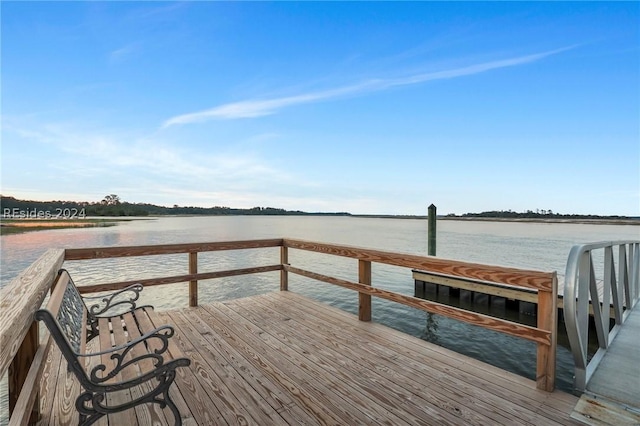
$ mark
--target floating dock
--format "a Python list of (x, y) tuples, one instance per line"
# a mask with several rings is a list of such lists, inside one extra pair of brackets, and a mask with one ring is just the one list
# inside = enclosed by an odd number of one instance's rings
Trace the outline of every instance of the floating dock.
[[(413, 270), (412, 274), (415, 287), (415, 296), (423, 298), (429, 294), (436, 295), (448, 295), (453, 298), (459, 298), (465, 294), (470, 303), (479, 305), (484, 304), (490, 306), (495, 303), (500, 302), (505, 306), (526, 315), (535, 316), (538, 297), (537, 291), (532, 289), (478, 280), (464, 279), (447, 275), (417, 270)], [(563, 282), (558, 282), (558, 300), (557, 305), (560, 315), (564, 308), (564, 287)], [(604, 286), (599, 282), (598, 291), (602, 296)], [(612, 309), (610, 315), (611, 319), (616, 317)], [(590, 311), (593, 316), (592, 307)]]

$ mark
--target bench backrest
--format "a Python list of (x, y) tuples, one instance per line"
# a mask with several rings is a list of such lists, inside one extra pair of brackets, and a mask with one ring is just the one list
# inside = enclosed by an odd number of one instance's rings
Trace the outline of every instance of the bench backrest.
[(58, 345), (65, 356), (72, 355), (76, 357), (84, 352), (84, 345), (86, 341), (87, 323), (87, 308), (70, 276), (66, 270), (61, 270), (46, 308), (36, 311), (35, 318), (44, 322)]

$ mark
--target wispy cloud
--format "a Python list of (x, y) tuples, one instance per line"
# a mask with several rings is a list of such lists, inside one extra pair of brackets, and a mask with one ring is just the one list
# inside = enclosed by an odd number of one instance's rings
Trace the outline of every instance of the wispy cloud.
[(430, 81), (455, 78), (477, 74), (493, 70), (532, 63), (553, 55), (575, 48), (577, 46), (571, 46), (544, 52), (472, 65), (464, 67), (433, 72), (421, 73), (393, 79), (371, 79), (352, 85), (331, 89), (272, 99), (255, 99), (225, 104), (206, 110), (171, 117), (162, 124), (162, 128), (178, 125), (197, 123), (212, 120), (224, 120), (259, 117), (274, 114), (286, 107), (303, 104), (330, 100), (348, 96), (358, 95), (388, 89), (393, 87), (418, 84)]
[[(175, 147), (171, 142), (125, 133), (111, 132), (85, 128), (71, 124), (50, 123), (38, 125), (14, 122), (4, 119), (3, 129), (26, 141), (36, 142), (54, 147), (82, 164), (88, 165), (85, 173), (106, 168), (120, 171), (126, 174), (135, 171), (164, 179), (169, 178), (179, 181), (191, 183), (196, 182), (240, 183), (263, 179), (274, 181), (286, 179), (287, 174), (273, 168), (258, 156), (252, 155), (246, 151), (198, 155), (186, 150)], [(269, 136), (257, 135), (258, 140)]]
[(134, 42), (126, 45), (122, 47), (112, 51), (109, 54), (109, 62), (114, 63), (120, 62), (126, 59), (140, 49), (142, 43), (138, 42)]
[(249, 118), (270, 115), (285, 107), (294, 105), (321, 101), (357, 93), (374, 90), (380, 84), (380, 80), (373, 80), (359, 84), (318, 92), (314, 92), (293, 96), (262, 100), (250, 100), (227, 104), (207, 110), (178, 116), (169, 119), (163, 124), (163, 128), (178, 124), (186, 124), (206, 121), (212, 119), (226, 119)]

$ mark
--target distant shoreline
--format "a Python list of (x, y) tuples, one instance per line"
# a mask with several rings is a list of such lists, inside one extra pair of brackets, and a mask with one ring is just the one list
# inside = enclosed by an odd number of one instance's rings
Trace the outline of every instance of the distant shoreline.
[[(511, 218), (489, 217), (473, 217), (451, 216), (438, 216), (437, 221), (457, 221), (499, 222), (532, 223), (586, 224), (595, 225), (631, 225), (640, 226), (640, 219), (614, 219), (600, 218), (596, 219), (564, 218)], [(408, 215), (357, 215), (355, 214), (348, 217), (363, 218), (396, 219), (413, 219), (425, 220), (429, 217), (418, 215), (414, 216)]]
[(442, 216), (437, 218), (440, 220), (463, 221), (507, 222), (534, 223), (554, 223), (577, 224), (606, 225), (640, 225), (640, 219), (608, 219), (604, 218), (596, 219), (560, 218), (510, 218), (488, 217), (470, 217), (448, 216)]

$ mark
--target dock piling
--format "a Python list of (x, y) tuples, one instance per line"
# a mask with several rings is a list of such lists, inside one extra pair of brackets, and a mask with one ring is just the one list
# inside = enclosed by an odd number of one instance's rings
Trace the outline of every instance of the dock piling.
[(437, 207), (432, 203), (428, 208), (428, 256), (436, 256), (436, 213)]

